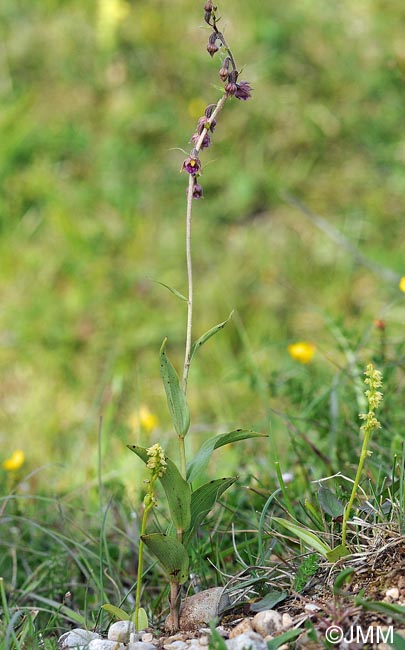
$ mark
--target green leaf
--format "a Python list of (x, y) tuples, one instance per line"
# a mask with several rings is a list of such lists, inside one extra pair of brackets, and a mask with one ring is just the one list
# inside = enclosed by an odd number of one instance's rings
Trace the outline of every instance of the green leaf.
[[(175, 463), (166, 457), (167, 466), (166, 471), (159, 479), (164, 489), (169, 507), (172, 521), (177, 530), (183, 531), (189, 528), (191, 519), (191, 489), (189, 483), (183, 479)], [(146, 464), (148, 460), (147, 449), (134, 445), (127, 445), (127, 447), (137, 455)]]
[(165, 350), (167, 339), (165, 337), (160, 350), (160, 369), (166, 394), (168, 405), (176, 432), (179, 436), (184, 437), (188, 432), (190, 424), (190, 417), (185, 395), (180, 386), (178, 376), (173, 366), (168, 358)]
[(360, 606), (367, 610), (377, 612), (382, 614), (396, 619), (405, 622), (405, 607), (399, 605), (377, 601), (364, 600), (361, 598), (355, 598), (355, 604)]
[(350, 555), (350, 552), (345, 545), (341, 544), (340, 544), (326, 554), (327, 559), (331, 562), (335, 562), (343, 557)]
[(401, 636), (395, 632), (393, 634), (393, 642), (391, 646), (395, 650), (405, 650), (405, 639)]
[(187, 472), (187, 478), (189, 482), (191, 482), (201, 475), (207, 466), (211, 455), (214, 450), (228, 444), (252, 438), (261, 437), (267, 437), (267, 434), (265, 434), (249, 430), (242, 429), (238, 429), (228, 433), (218, 434), (204, 441), (197, 453), (188, 465)]
[(331, 548), (312, 532), (301, 526), (295, 524), (291, 522), (277, 517), (273, 517), (272, 520), (284, 527), (302, 540), (304, 544), (314, 549), (325, 557), (327, 557), (327, 555), (331, 550)]
[(187, 580), (188, 576), (189, 559), (185, 547), (178, 540), (163, 533), (154, 533), (142, 536), (141, 538), (150, 551), (156, 556), (166, 572), (171, 583), (182, 584)]
[(334, 582), (333, 589), (333, 593), (336, 595), (341, 591), (343, 586), (348, 582), (352, 580), (353, 576), (355, 573), (355, 569), (352, 567), (348, 567), (340, 572)]
[[(139, 608), (138, 613), (138, 626), (137, 631), (141, 630), (145, 630), (148, 626), (149, 624), (148, 617), (144, 608)], [(135, 611), (132, 615), (130, 620), (136, 625), (136, 622)]]
[(131, 619), (131, 616), (126, 612), (122, 609), (116, 606), (109, 604), (105, 604), (103, 605), (102, 606), (102, 610), (103, 609), (113, 616), (119, 620), (128, 621)]
[(178, 291), (172, 287), (160, 281), (155, 280), (156, 283), (166, 288), (167, 289), (177, 297), (183, 301), (188, 302), (187, 298), (182, 294)]
[(190, 362), (194, 355), (199, 349), (202, 345), (218, 332), (224, 328), (231, 318), (233, 314), (233, 310), (226, 320), (216, 325), (209, 330), (196, 340), (191, 349)]
[(190, 526), (185, 535), (184, 541), (185, 545), (189, 542), (195, 530), (202, 522), (220, 497), (237, 479), (237, 477), (230, 477), (213, 480), (203, 485), (191, 494), (191, 521)]
[(302, 634), (302, 629), (296, 629), (294, 630), (289, 630), (273, 639), (267, 641), (267, 646), (268, 650), (276, 650), (282, 646), (282, 645), (286, 644), (295, 639)]
[(278, 603), (284, 600), (288, 596), (287, 592), (283, 592), (275, 590), (271, 590), (259, 601), (255, 602), (250, 605), (250, 610), (254, 612), (258, 612), (272, 609)]
[(326, 487), (321, 485), (318, 492), (318, 496), (319, 504), (322, 510), (329, 515), (334, 518), (340, 517), (344, 514), (345, 506), (336, 496), (330, 489)]

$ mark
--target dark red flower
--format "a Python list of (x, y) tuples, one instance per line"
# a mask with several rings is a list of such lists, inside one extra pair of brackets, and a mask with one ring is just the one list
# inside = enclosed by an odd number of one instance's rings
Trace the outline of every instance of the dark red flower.
[(198, 156), (198, 154), (194, 149), (190, 154), (184, 161), (182, 165), (182, 170), (184, 170), (190, 174), (198, 174), (201, 170), (201, 162)]
[(235, 92), (233, 93), (236, 98), (240, 100), (245, 101), (251, 97), (252, 88), (248, 82), (246, 81), (242, 81), (237, 83), (236, 84), (237, 87)]

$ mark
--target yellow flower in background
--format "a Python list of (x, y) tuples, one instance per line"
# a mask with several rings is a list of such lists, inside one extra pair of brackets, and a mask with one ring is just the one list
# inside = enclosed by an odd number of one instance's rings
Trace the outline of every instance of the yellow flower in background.
[(21, 450), (15, 450), (9, 458), (3, 461), (2, 466), (6, 471), (16, 471), (21, 468), (25, 461), (25, 453)]
[(405, 293), (405, 276), (404, 276), (400, 278), (399, 286), (400, 290)]
[(127, 17), (130, 12), (130, 5), (124, 0), (98, 0), (97, 23), (97, 36), (102, 46), (111, 47), (114, 43), (116, 32), (121, 22)]
[(188, 104), (188, 112), (191, 118), (196, 120), (203, 115), (206, 107), (207, 103), (202, 97), (197, 97), (190, 100)]
[(303, 364), (309, 363), (312, 359), (315, 353), (316, 349), (315, 345), (309, 342), (302, 341), (288, 345), (288, 351), (291, 357), (295, 360)]
[(150, 411), (146, 405), (141, 405), (138, 412), (134, 414), (131, 418), (130, 422), (131, 426), (135, 429), (140, 429), (147, 433), (151, 433), (155, 429), (158, 427), (159, 421), (156, 415)]

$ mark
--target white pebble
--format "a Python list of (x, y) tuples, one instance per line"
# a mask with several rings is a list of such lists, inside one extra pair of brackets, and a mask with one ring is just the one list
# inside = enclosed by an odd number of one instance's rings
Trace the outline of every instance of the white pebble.
[(258, 634), (252, 631), (244, 633), (234, 638), (225, 641), (226, 645), (229, 650), (246, 650), (247, 648), (251, 648), (251, 650), (267, 650), (267, 645), (263, 638)]
[(385, 595), (388, 599), (395, 601), (398, 601), (399, 599), (399, 590), (397, 587), (393, 587), (386, 590)]
[(101, 639), (97, 639), (91, 641), (88, 646), (86, 646), (87, 650), (125, 650), (125, 645), (119, 642), (112, 640)]
[(129, 621), (122, 620), (114, 623), (109, 627), (108, 634), (108, 639), (114, 641), (125, 643), (129, 642), (130, 634), (135, 633), (135, 626), (133, 622)]
[(101, 636), (98, 634), (84, 629), (78, 628), (77, 628), (65, 633), (59, 638), (58, 643), (58, 647), (62, 650), (66, 650), (70, 648), (76, 648), (80, 646), (86, 646), (91, 640), (96, 639), (101, 639)]
[(252, 622), (253, 628), (264, 637), (268, 635), (273, 635), (279, 631), (283, 628), (282, 618), (279, 612), (272, 610), (264, 610), (256, 614)]

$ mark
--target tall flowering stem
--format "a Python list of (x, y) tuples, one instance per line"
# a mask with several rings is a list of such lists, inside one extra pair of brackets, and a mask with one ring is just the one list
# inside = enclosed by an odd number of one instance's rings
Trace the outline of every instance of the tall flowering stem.
[[(216, 15), (217, 9), (212, 0), (207, 0), (204, 6), (204, 20), (212, 30), (208, 41), (207, 50), (211, 57), (223, 46), (227, 54), (221, 64), (219, 75), (224, 84), (224, 93), (217, 103), (207, 106), (204, 114), (198, 121), (197, 130), (190, 139), (194, 146), (190, 154), (183, 162), (182, 169), (189, 174), (187, 193), (186, 226), (186, 251), (188, 286), (186, 341), (182, 383), (182, 389), (186, 395), (191, 358), (192, 338), (193, 304), (193, 277), (191, 247), (191, 235), (193, 199), (200, 199), (203, 195), (203, 189), (198, 180), (202, 172), (202, 168), (199, 154), (201, 150), (211, 145), (210, 133), (213, 133), (216, 125), (216, 118), (224, 106), (228, 98), (233, 96), (241, 100), (247, 100), (251, 95), (251, 85), (245, 81), (237, 82), (239, 74), (237, 70), (235, 58), (222, 32), (218, 29)], [(184, 439), (179, 438), (181, 466), (185, 467)]]
[(364, 381), (368, 388), (365, 392), (369, 408), (368, 413), (358, 415), (364, 421), (364, 425), (360, 428), (363, 434), (363, 443), (358, 466), (350, 498), (348, 503), (345, 508), (342, 526), (342, 545), (344, 546), (346, 542), (348, 520), (357, 492), (366, 458), (372, 453), (368, 449), (370, 437), (374, 430), (381, 428), (381, 424), (377, 419), (375, 415), (375, 411), (380, 405), (383, 399), (383, 394), (378, 390), (382, 385), (382, 375), (380, 371), (376, 370), (372, 364), (368, 364), (365, 373), (366, 377)]

